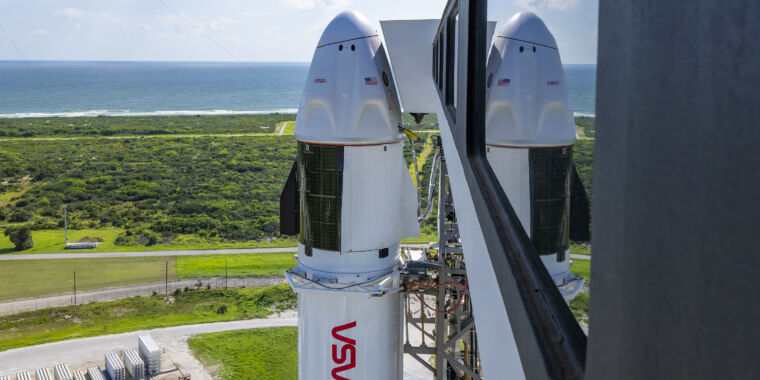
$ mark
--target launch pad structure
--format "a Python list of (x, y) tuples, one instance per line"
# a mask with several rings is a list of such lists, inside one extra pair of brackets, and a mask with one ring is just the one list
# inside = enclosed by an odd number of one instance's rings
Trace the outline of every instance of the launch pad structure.
[[(341, 12), (325, 29), (313, 57), (294, 130), (300, 152), (281, 196), (281, 233), (299, 235), (298, 265), (285, 273), (299, 297), (299, 379), (401, 379), (404, 353), (432, 372), (436, 379), (616, 379), (757, 378), (758, 303), (746, 302), (758, 292), (756, 243), (758, 170), (757, 149), (757, 74), (760, 51), (745, 38), (757, 34), (757, 1), (698, 2), (698, 7), (667, 0), (656, 3), (600, 2), (598, 130), (595, 152), (594, 249), (602, 254), (591, 265), (595, 281), (591, 335), (586, 336), (566, 304), (584, 283), (569, 272), (569, 241), (589, 241), (590, 214), (572, 159), (575, 130), (558, 43), (541, 19), (528, 11), (516, 14), (494, 35), (485, 0), (448, 0), (440, 20), (381, 20), (384, 38), (361, 14)], [(437, 175), (439, 240), (420, 256), (400, 255), (399, 242), (419, 233), (420, 207), (402, 154), (401, 109), (410, 115), (437, 114), (440, 134), (432, 175)], [(408, 337), (415, 329), (424, 337), (421, 343)]]
[[(405, 313), (405, 342), (402, 351), (419, 362), (439, 379), (482, 380), (482, 370), (477, 349), (477, 338), (467, 282), (466, 268), (453, 201), (451, 194), (445, 157), (438, 143), (434, 144), (436, 151), (431, 177), (437, 176), (438, 188), (437, 207), (438, 242), (423, 254), (420, 261), (406, 261), (402, 273), (402, 283), (408, 290), (404, 293)], [(410, 329), (418, 330), (423, 336), (422, 344), (418, 346), (410, 345), (409, 334)], [(427, 307), (435, 312), (433, 320), (434, 327), (432, 335), (425, 328), (425, 324), (430, 322), (424, 311)], [(418, 313), (412, 310), (411, 299), (416, 297), (420, 303), (420, 309)], [(434, 366), (427, 362), (420, 355), (434, 355)], [(425, 342), (425, 335), (433, 341), (434, 345), (428, 346)], [(432, 305), (425, 301), (425, 296), (436, 299)], [(435, 180), (430, 180), (431, 185), (435, 185)]]

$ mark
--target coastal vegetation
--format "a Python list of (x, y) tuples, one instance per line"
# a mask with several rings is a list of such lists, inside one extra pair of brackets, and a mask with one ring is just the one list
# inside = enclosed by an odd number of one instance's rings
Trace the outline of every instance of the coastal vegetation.
[(287, 284), (268, 287), (239, 289), (189, 290), (179, 290), (167, 296), (163, 295), (130, 298), (116, 301), (102, 302), (73, 306), (44, 309), (8, 315), (0, 317), (0, 351), (26, 346), (78, 338), (164, 327), (201, 323), (215, 322), (267, 317), (273, 313), (296, 307), (296, 297)]
[(261, 134), (274, 133), (276, 126), (283, 122), (295, 119), (295, 114), (279, 113), (269, 114), (237, 115), (159, 116), (118, 116), (72, 117), (12, 118), (0, 119), (0, 138), (88, 137), (175, 135), (236, 134)]
[(587, 116), (579, 116), (575, 117), (575, 126), (582, 131), (582, 137), (589, 138), (595, 138), (595, 118)]
[[(63, 204), (68, 206), (70, 241), (103, 241), (96, 251), (155, 250), (295, 246), (295, 238), (279, 234), (279, 196), (295, 156), (295, 140), (290, 134), (267, 136), (286, 121), (285, 131), (290, 132), (295, 114), (262, 115), (113, 117), (0, 119), (0, 131), (15, 130), (27, 137), (64, 137), (72, 139), (33, 140), (18, 138), (0, 140), (0, 229), (28, 226), (35, 246), (21, 253), (58, 252), (63, 251)], [(415, 146), (420, 160), (421, 191), (425, 203), (432, 158), (430, 147), (438, 125), (436, 115), (426, 115), (418, 127), (410, 114), (404, 114), (406, 126), (421, 132), (422, 141)], [(574, 147), (574, 160), (590, 198), (592, 194), (593, 139), (580, 139)], [(423, 243), (435, 240), (435, 217), (423, 222), (421, 238), (409, 239), (405, 243)], [(4, 237), (0, 242), (0, 253), (12, 253), (18, 248)], [(578, 117), (575, 124), (593, 129), (593, 118)], [(147, 137), (164, 133), (185, 135), (156, 139)], [(411, 155), (408, 148), (404, 150), (407, 162), (411, 167)], [(122, 136), (116, 140), (102, 136)], [(437, 199), (433, 201), (434, 216)], [(216, 136), (197, 136), (204, 133)]]
[(256, 379), (285, 380), (298, 378), (297, 327), (275, 327), (202, 334), (195, 336), (188, 341), (189, 346), (194, 355), (208, 368), (213, 368), (213, 375), (219, 380)]
[(275, 240), (279, 238), (279, 195), (295, 155), (295, 146), (292, 136), (263, 136), (257, 137), (216, 138), (209, 137), (158, 139), (35, 141), (7, 141), (0, 143), (0, 177), (4, 179), (3, 193), (12, 192), (12, 196), (3, 197), (3, 213), (9, 216), (6, 223), (29, 225), (34, 231), (63, 228), (63, 204), (68, 205), (69, 229), (98, 229), (119, 228), (123, 230), (113, 243), (118, 246), (151, 245), (170, 242), (180, 235), (193, 235), (203, 239), (225, 241)]

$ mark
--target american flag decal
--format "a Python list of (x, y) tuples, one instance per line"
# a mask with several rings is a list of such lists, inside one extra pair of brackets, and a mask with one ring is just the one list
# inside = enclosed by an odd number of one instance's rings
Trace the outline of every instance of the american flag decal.
[(376, 85), (378, 84), (377, 79), (376, 77), (364, 77), (365, 85)]
[(498, 86), (503, 86), (508, 87), (510, 84), (510, 79), (508, 78), (502, 78), (498, 80), (497, 85)]

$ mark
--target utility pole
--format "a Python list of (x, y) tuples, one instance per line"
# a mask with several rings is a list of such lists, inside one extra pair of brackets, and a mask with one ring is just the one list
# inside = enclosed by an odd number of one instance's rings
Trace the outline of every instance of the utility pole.
[(65, 245), (68, 245), (67, 230), (67, 205), (64, 204), (63, 206), (64, 216), (64, 227), (65, 241)]
[(228, 279), (228, 271), (227, 258), (225, 258), (225, 290), (227, 289)]
[(78, 305), (77, 304), (77, 300), (76, 295), (77, 294), (76, 287), (76, 271), (73, 272), (74, 276), (74, 306)]
[(169, 295), (168, 294), (168, 258), (165, 262), (165, 294)]

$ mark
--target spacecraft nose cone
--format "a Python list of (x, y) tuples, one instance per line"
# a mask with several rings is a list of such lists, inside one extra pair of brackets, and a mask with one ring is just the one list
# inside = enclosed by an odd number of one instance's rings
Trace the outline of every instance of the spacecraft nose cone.
[(542, 20), (538, 16), (531, 12), (524, 11), (516, 14), (507, 21), (503, 29), (499, 34), (500, 37), (515, 39), (546, 46), (557, 49), (557, 45), (555, 39)]
[(344, 11), (336, 16), (328, 25), (324, 31), (318, 44), (318, 47), (353, 39), (375, 36), (378, 34), (376, 29), (370, 25), (369, 21), (364, 16), (357, 12), (353, 11)]

